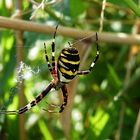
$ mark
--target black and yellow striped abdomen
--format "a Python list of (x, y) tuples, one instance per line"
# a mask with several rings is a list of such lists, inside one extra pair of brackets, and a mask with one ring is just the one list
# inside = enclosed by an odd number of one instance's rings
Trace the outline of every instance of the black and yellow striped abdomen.
[(77, 49), (73, 47), (67, 47), (69, 48), (64, 48), (60, 54), (58, 60), (58, 68), (60, 80), (60, 82), (67, 83), (71, 81), (77, 74), (79, 68), (80, 60), (79, 54)]

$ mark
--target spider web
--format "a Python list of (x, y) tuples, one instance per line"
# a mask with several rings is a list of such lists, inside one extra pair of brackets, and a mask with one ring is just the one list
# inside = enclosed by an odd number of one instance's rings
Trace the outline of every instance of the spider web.
[(21, 60), (19, 67), (17, 68), (17, 72), (16, 79), (15, 79), (17, 83), (21, 83), (24, 81), (22, 80), (27, 80), (28, 79), (33, 75), (37, 75), (40, 71), (40, 69), (38, 65), (37, 69), (33, 69), (29, 66), (23, 62)]
[(3, 104), (0, 108), (0, 110), (5, 110), (7, 106), (8, 108), (9, 104), (11, 104), (13, 101), (14, 96), (17, 94), (20, 89), (20, 85), (24, 82), (22, 81), (25, 81), (29, 79), (34, 75), (36, 75), (41, 71), (39, 67), (38, 65), (38, 67), (33, 69), (29, 66), (23, 62), (21, 61), (19, 65), (16, 69), (16, 75), (14, 80), (15, 82), (15, 86), (11, 87), (9, 91), (9, 99), (4, 103)]

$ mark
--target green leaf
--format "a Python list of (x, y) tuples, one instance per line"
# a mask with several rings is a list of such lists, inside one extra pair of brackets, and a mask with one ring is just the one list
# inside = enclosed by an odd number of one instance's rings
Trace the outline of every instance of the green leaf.
[(121, 81), (118, 76), (117, 73), (116, 73), (114, 68), (109, 64), (107, 65), (109, 72), (109, 78), (111, 78), (112, 84), (115, 85), (116, 88), (119, 88), (121, 85)]
[(73, 18), (77, 18), (78, 16), (84, 12), (85, 8), (84, 2), (81, 0), (70, 0), (70, 11), (71, 15)]
[(49, 131), (44, 121), (42, 120), (39, 121), (39, 126), (41, 131), (43, 135), (46, 140), (53, 140), (53, 139), (50, 132)]
[(124, 4), (127, 4), (130, 9), (138, 16), (140, 16), (140, 9), (137, 5), (139, 4), (137, 4), (132, 0), (122, 0), (126, 3)]

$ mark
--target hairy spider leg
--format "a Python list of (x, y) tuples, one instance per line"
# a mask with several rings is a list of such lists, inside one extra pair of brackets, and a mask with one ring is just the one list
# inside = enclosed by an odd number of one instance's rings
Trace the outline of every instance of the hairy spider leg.
[(49, 61), (49, 60), (46, 49), (46, 44), (44, 42), (44, 48), (46, 61), (48, 66), (49, 71), (52, 72), (52, 67)]
[(50, 71), (52, 76), (56, 82), (54, 83), (57, 83), (58, 79), (57, 70), (55, 60), (55, 38), (58, 26), (57, 24), (53, 37), (53, 40), (51, 45), (52, 49), (52, 63), (51, 65), (48, 57), (46, 48), (46, 44), (44, 42), (44, 48), (46, 61), (48, 65), (49, 71)]
[(82, 75), (89, 74), (95, 65), (95, 63), (96, 63), (98, 59), (100, 54), (98, 44), (98, 36), (96, 32), (96, 48), (97, 46), (96, 56), (92, 62), (89, 69), (87, 70), (78, 71), (77, 75)]
[[(44, 42), (45, 50), (45, 54), (46, 60), (48, 64), (49, 69), (53, 78), (54, 88), (57, 86), (59, 80), (57, 66), (55, 60), (55, 39), (58, 26), (58, 24), (55, 29), (54, 35), (53, 36), (53, 40), (51, 45), (52, 49), (52, 64), (50, 64), (46, 49), (46, 46)], [(54, 111), (50, 110), (42, 109), (45, 111), (46, 111), (50, 112), (55, 113)], [(49, 104), (48, 105), (52, 106), (61, 107), (59, 105), (57, 106), (58, 105)]]
[(52, 45), (52, 72), (51, 73), (53, 77), (55, 83), (53, 84), (57, 85), (58, 81), (58, 79), (57, 66), (55, 60), (55, 38), (58, 26), (57, 24), (54, 34), (52, 43), (51, 47)]
[(52, 45), (52, 68), (53, 70), (56, 69), (55, 58), (55, 38), (58, 26), (57, 24), (54, 34), (52, 43), (51, 47)]
[[(64, 112), (62, 111), (64, 110), (66, 105), (67, 105), (68, 98), (68, 94), (66, 85), (63, 85), (61, 88), (63, 95), (63, 99), (64, 97), (63, 103), (61, 105), (49, 104), (47, 102), (48, 105), (52, 107), (59, 108), (59, 110), (60, 108), (59, 113)], [(45, 111), (52, 113), (58, 113), (58, 112), (52, 110), (42, 109)]]
[(18, 110), (12, 111), (2, 110), (0, 113), (1, 114), (7, 114), (12, 115), (19, 114), (23, 114), (24, 113), (33, 107), (43, 99), (47, 94), (54, 86), (54, 84), (52, 81), (45, 90), (40, 93), (42, 94), (39, 95), (32, 101), (25, 106), (21, 108)]
[(59, 113), (63, 112), (64, 109), (67, 104), (68, 96), (67, 88), (66, 85), (63, 85), (61, 89), (63, 94), (64, 100), (61, 106), (60, 107)]

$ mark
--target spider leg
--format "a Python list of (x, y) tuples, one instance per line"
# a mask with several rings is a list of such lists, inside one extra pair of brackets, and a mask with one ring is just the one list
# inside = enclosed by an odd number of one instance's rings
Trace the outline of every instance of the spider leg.
[(1, 109), (0, 114), (6, 114), (13, 115), (18, 114), (22, 114), (29, 110), (30, 109), (42, 100), (47, 94), (54, 86), (53, 82), (51, 82), (45, 90), (40, 93), (42, 94), (39, 95), (32, 101), (25, 106), (19, 109), (20, 110), (10, 111), (2, 110)]
[(54, 104), (50, 104), (47, 102), (46, 102), (49, 106), (54, 107), (60, 107), (60, 105)]
[(46, 49), (46, 44), (44, 42), (44, 48), (46, 61), (48, 65), (49, 71), (52, 72), (52, 68), (50, 63), (49, 60)]
[(92, 62), (89, 69), (88, 70), (78, 71), (77, 75), (82, 75), (89, 74), (95, 65), (95, 63), (96, 63), (98, 59), (100, 54), (99, 50), (98, 41), (98, 36), (96, 32), (96, 48), (97, 46), (96, 56)]
[[(46, 102), (49, 107), (54, 108), (60, 108), (60, 105), (52, 104), (48, 104), (50, 103)], [(51, 113), (57, 113), (59, 112), (54, 110), (48, 109), (44, 109), (43, 107), (43, 110), (48, 112)]]
[(56, 68), (55, 63), (55, 38), (58, 26), (57, 24), (54, 34), (52, 43), (51, 47), (52, 45), (52, 69), (55, 70), (55, 66)]
[(63, 112), (64, 109), (67, 104), (68, 96), (67, 88), (66, 85), (63, 85), (61, 89), (63, 94), (64, 100), (61, 106), (60, 107), (59, 113)]
[[(49, 104), (47, 103), (50, 107), (57, 108), (61, 109), (59, 111), (59, 113), (64, 112), (63, 111), (64, 109), (67, 104), (68, 97), (68, 93), (67, 90), (66, 85), (63, 85), (61, 89), (63, 94), (64, 100), (62, 104), (62, 105)], [(43, 110), (48, 112), (51, 113), (58, 113), (57, 111), (48, 109), (43, 109)]]

